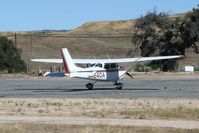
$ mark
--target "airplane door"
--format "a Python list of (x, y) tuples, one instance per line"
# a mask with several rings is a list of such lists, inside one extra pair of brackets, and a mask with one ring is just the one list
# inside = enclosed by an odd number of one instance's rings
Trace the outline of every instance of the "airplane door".
[(116, 64), (105, 64), (105, 67), (104, 67), (106, 70), (106, 79), (108, 80), (115, 81), (119, 79), (119, 70), (115, 67), (117, 67)]

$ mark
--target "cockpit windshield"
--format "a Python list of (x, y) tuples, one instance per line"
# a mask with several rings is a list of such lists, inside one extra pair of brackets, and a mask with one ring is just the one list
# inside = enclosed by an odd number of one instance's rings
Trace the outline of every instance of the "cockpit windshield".
[(95, 67), (99, 67), (102, 68), (102, 64), (100, 63), (99, 63), (95, 65)]
[(93, 67), (97, 64), (93, 63), (95, 64), (91, 64), (90, 67)]

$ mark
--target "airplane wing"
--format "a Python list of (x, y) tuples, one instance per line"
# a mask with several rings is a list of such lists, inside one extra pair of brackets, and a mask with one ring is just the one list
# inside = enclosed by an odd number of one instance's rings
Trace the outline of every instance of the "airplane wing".
[[(100, 63), (121, 63), (136, 62), (148, 61), (159, 60), (170, 59), (183, 58), (186, 56), (180, 55), (177, 55), (173, 56), (164, 56), (148, 57), (144, 57), (130, 58), (126, 58), (110, 59), (73, 59), (74, 63), (81, 64), (85, 64)], [(63, 59), (33, 59), (30, 61), (37, 62), (52, 63), (63, 63)]]
[(180, 58), (184, 58), (186, 56), (180, 55), (176, 55), (174, 56), (162, 56), (150, 57), (146, 57), (130, 58), (126, 58), (110, 59), (74, 59), (74, 62), (77, 63), (81, 64), (92, 63), (90, 64), (95, 63), (121, 63), (136, 62), (148, 61), (157, 60), (172, 59)]
[(33, 59), (29, 61), (36, 62), (49, 63), (63, 63), (63, 59)]

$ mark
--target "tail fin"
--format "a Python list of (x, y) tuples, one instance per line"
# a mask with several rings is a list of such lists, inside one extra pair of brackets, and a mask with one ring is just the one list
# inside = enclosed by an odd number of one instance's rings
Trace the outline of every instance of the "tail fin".
[(70, 54), (69, 53), (67, 48), (62, 48), (61, 50), (63, 61), (65, 73), (69, 73), (74, 72), (79, 70), (80, 68), (76, 66)]

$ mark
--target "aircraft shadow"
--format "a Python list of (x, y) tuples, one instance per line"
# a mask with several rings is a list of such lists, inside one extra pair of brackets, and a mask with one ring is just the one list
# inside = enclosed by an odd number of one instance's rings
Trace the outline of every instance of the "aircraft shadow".
[(94, 88), (91, 90), (85, 89), (87, 88), (83, 89), (66, 89), (54, 88), (50, 89), (44, 88), (39, 88), (37, 89), (13, 89), (17, 91), (17, 90), (20, 91), (26, 91), (41, 92), (53, 92), (51, 93), (56, 92), (79, 92), (94, 91), (134, 91), (132, 90), (137, 91), (156, 91), (161, 89), (153, 88), (125, 88), (121, 90), (116, 89), (112, 88)]

